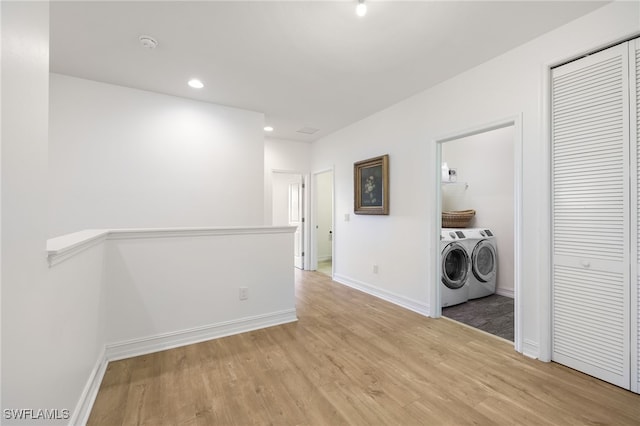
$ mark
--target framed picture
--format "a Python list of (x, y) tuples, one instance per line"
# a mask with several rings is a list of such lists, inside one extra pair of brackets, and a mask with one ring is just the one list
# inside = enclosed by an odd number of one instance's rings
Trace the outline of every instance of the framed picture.
[(354, 214), (389, 215), (389, 155), (382, 156), (361, 161), (354, 164)]

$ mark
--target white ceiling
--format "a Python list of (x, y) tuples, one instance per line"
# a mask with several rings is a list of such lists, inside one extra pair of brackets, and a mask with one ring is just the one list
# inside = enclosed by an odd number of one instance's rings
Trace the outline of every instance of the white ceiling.
[[(362, 18), (356, 17), (354, 1), (170, 2), (166, 1), (118, 2), (75, 1), (51, 3), (51, 68), (53, 72), (256, 111), (265, 112), (265, 122), (275, 128), (271, 137), (303, 141), (313, 141), (475, 66), (603, 5), (593, 1), (544, 2), (424, 1), (368, 1), (368, 14)], [(160, 44), (153, 50), (143, 49), (137, 39), (142, 34), (154, 36)], [(200, 90), (192, 89), (185, 84), (192, 77), (199, 77), (206, 86)], [(311, 136), (296, 131), (304, 126), (321, 129)]]

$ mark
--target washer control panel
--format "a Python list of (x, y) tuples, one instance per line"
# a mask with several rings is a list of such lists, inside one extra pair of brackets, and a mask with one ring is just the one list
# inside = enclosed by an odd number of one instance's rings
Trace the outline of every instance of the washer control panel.
[(451, 231), (450, 230), (449, 235), (452, 239), (462, 239), (466, 238), (465, 234), (461, 231)]

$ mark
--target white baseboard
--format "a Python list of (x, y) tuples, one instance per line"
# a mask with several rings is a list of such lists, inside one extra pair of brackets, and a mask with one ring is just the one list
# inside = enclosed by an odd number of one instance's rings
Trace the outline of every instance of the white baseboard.
[(165, 350), (227, 336), (297, 321), (296, 309), (288, 310), (234, 320), (175, 332), (110, 344), (106, 344), (106, 360), (111, 361), (118, 360)]
[(330, 261), (332, 260), (332, 256), (318, 256), (317, 261), (319, 262)]
[(523, 340), (522, 354), (526, 356), (534, 359), (538, 359), (539, 357), (539, 347), (538, 343), (527, 339)]
[(90, 413), (96, 398), (108, 364), (105, 355), (105, 349), (103, 348), (93, 369), (77, 404), (69, 420), (69, 425), (85, 425), (89, 418)]
[(513, 299), (515, 294), (513, 289), (505, 289), (497, 288), (496, 290), (496, 294), (503, 296), (508, 297)]
[(335, 274), (332, 280), (344, 285), (358, 290), (410, 310), (426, 316), (430, 316), (430, 307), (426, 304), (388, 291), (360, 281), (339, 274)]

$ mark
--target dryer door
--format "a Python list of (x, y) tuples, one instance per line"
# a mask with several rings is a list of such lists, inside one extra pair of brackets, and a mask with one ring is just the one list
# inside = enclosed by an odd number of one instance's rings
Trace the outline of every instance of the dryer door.
[(475, 277), (482, 282), (489, 282), (496, 276), (496, 264), (497, 266), (496, 251), (494, 245), (487, 240), (482, 240), (476, 244), (472, 253), (472, 270)]
[(442, 281), (449, 289), (457, 289), (462, 287), (466, 283), (468, 274), (470, 267), (470, 259), (464, 247), (457, 243), (451, 243), (444, 248), (442, 252)]

